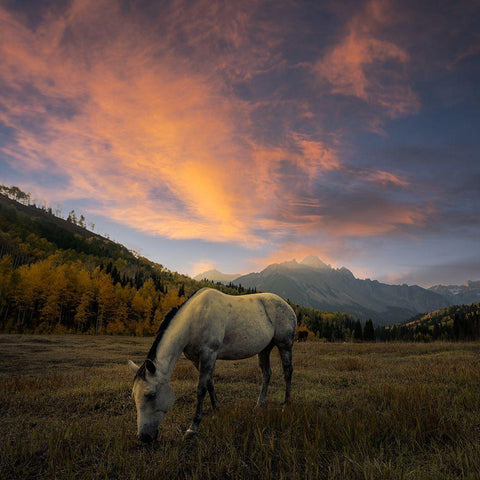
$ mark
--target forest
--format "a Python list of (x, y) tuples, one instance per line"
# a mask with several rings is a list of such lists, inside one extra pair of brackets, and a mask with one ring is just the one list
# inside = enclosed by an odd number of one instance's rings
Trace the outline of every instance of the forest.
[[(165, 314), (173, 307), (182, 303), (198, 289), (207, 286), (218, 289), (230, 294), (246, 294), (254, 292), (239, 285), (195, 281), (190, 278), (154, 265), (149, 269), (137, 265), (136, 270), (122, 258), (97, 265), (98, 259), (90, 255), (78, 255), (71, 251), (59, 251), (37, 262), (14, 267), (14, 261), (10, 255), (4, 255), (0, 262), (0, 315), (2, 331), (8, 333), (68, 333), (150, 335), (155, 334)], [(328, 341), (349, 341), (374, 340), (374, 329), (370, 320), (363, 330), (361, 322), (341, 313), (328, 313), (306, 307), (291, 304), (297, 314), (301, 330), (310, 331), (310, 338), (322, 338)]]

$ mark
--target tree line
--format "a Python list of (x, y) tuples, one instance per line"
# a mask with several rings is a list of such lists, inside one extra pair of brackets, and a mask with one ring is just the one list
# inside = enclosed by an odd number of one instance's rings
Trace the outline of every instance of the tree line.
[(125, 262), (120, 261), (97, 265), (88, 258), (69, 259), (65, 251), (57, 253), (37, 262), (16, 267), (8, 254), (0, 260), (0, 330), (5, 333), (69, 333), (151, 335), (156, 333), (162, 320), (168, 311), (182, 303), (197, 290), (205, 286), (211, 286), (230, 294), (252, 293), (248, 289), (233, 285), (228, 286), (196, 281), (172, 272), (165, 271), (147, 275), (140, 271), (133, 277), (127, 276)]
[(404, 341), (427, 342), (438, 340), (443, 341), (476, 341), (480, 340), (480, 302), (467, 305), (457, 305), (451, 306), (426, 314), (420, 314), (414, 317), (406, 323), (390, 326), (376, 328), (377, 337), (381, 340), (386, 341)]
[(323, 339), (329, 342), (344, 341), (352, 342), (365, 341), (375, 341), (376, 337), (373, 323), (371, 319), (367, 320), (363, 325), (361, 321), (345, 313), (339, 312), (325, 312), (312, 308), (291, 304), (295, 311), (299, 325), (307, 328), (315, 337)]
[[(256, 293), (256, 288), (246, 288), (241, 285), (205, 281), (199, 282), (169, 270), (128, 250), (124, 246), (83, 229), (77, 229), (79, 221), (72, 213), (66, 221), (47, 214), (38, 215), (38, 209), (32, 206), (23, 211), (10, 204), (0, 201), (0, 256), (1, 260), (0, 283), (0, 329), (5, 332), (35, 332), (112, 333), (143, 335), (155, 333), (162, 318), (170, 308), (181, 303), (200, 287), (209, 286), (230, 294), (245, 294)], [(373, 340), (372, 330), (342, 313), (328, 313), (292, 304), (299, 321), (316, 335), (329, 341)], [(15, 191), (17, 197), (28, 198), (26, 194)]]
[(177, 288), (175, 284), (160, 283), (152, 277), (142, 281), (115, 282), (110, 273), (100, 266), (88, 265), (79, 260), (66, 260), (62, 255), (56, 254), (38, 262), (14, 268), (11, 257), (5, 256), (0, 262), (0, 317), (3, 332), (16, 333), (102, 333), (143, 335), (155, 333), (164, 315), (173, 307), (185, 300), (187, 294), (183, 285)]

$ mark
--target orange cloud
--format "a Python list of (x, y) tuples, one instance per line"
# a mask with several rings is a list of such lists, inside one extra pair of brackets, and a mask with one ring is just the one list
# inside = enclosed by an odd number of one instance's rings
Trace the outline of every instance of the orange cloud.
[[(238, 196), (247, 192), (241, 187), (244, 174), (238, 164), (238, 150), (234, 140), (237, 118), (244, 116), (242, 103), (217, 94), (219, 84), (203, 75), (181, 66), (172, 55), (166, 54), (152, 59), (145, 40), (140, 41), (140, 33), (131, 27), (124, 30), (116, 2), (109, 2), (110, 25), (115, 24), (114, 37), (100, 42), (103, 54), (90, 54), (97, 42), (61, 46), (58, 40), (68, 32), (80, 37), (92, 32), (100, 21), (95, 14), (105, 11), (105, 3), (97, 8), (95, 4), (76, 1), (67, 16), (61, 19), (47, 19), (34, 33), (10, 16), (3, 31), (2, 76), (12, 89), (18, 83), (30, 83), (42, 95), (30, 97), (33, 104), (24, 104), (18, 96), (10, 98), (0, 119), (17, 132), (16, 148), (6, 151), (29, 168), (40, 170), (46, 168), (46, 159), (54, 163), (58, 172), (66, 175), (71, 183), (63, 192), (64, 197), (93, 197), (98, 200), (100, 212), (142, 230), (175, 238), (195, 238), (202, 236), (220, 241), (249, 238), (249, 225), (241, 220)], [(74, 112), (70, 118), (48, 114), (44, 103), (51, 103), (53, 98), (67, 102)], [(149, 196), (159, 187), (169, 193), (161, 205)], [(23, 126), (22, 122), (26, 117), (38, 122), (40, 115), (44, 117), (38, 130)], [(2, 10), (3, 19), (9, 15)]]
[[(334, 235), (369, 235), (389, 231), (400, 225), (423, 220), (410, 213), (392, 208), (355, 222), (348, 218), (333, 219), (324, 200), (317, 197), (318, 180), (326, 182), (329, 174), (342, 173), (356, 176), (361, 183), (406, 187), (409, 183), (400, 176), (383, 170), (355, 170), (342, 162), (339, 142), (320, 140), (314, 133), (307, 135), (288, 124), (278, 143), (259, 138), (252, 116), (259, 104), (232, 93), (232, 82), (284, 67), (284, 60), (276, 48), (280, 33), (268, 23), (252, 23), (258, 2), (232, 2), (222, 5), (211, 2), (174, 2), (163, 13), (160, 27), (135, 16), (135, 11), (125, 14), (115, 0), (96, 1), (76, 0), (61, 14), (47, 14), (33, 30), (20, 18), (0, 7), (0, 84), (9, 94), (1, 98), (0, 121), (15, 132), (13, 142), (0, 147), (17, 170), (46, 171), (50, 169), (65, 179), (54, 200), (88, 198), (95, 202), (94, 212), (141, 231), (176, 239), (202, 239), (217, 242), (237, 242), (252, 247), (321, 231)], [(369, 27), (365, 32), (352, 20), (347, 36), (317, 66), (317, 73), (330, 80), (337, 92), (384, 104), (390, 112), (402, 112), (411, 107), (401, 107), (406, 91), (397, 96), (389, 86), (375, 98), (372, 93), (374, 82), (367, 72), (367, 66), (388, 61), (406, 64), (409, 55), (392, 44), (373, 38)], [(313, 118), (308, 105), (300, 104), (300, 117)], [(36, 187), (37, 193), (52, 199), (51, 192), (42, 192)]]

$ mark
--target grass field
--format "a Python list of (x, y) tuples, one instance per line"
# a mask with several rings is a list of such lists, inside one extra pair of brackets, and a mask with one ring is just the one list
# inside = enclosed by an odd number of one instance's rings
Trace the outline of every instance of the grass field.
[(215, 379), (221, 410), (213, 413), (208, 402), (206, 415), (196, 438), (184, 442), (182, 435), (193, 415), (197, 371), (182, 357), (175, 369), (172, 382), (177, 401), (160, 428), (159, 439), (152, 445), (142, 445), (135, 439), (135, 408), (130, 395), (132, 376), (126, 365), (127, 357), (140, 363), (145, 357), (153, 338), (69, 336), (26, 336), (0, 335), (0, 477), (7, 479), (43, 478), (176, 479), (296, 478), (329, 479), (480, 479), (480, 344), (337, 344), (305, 343), (296, 345), (294, 351), (293, 405), (282, 412), (283, 382), (278, 354), (273, 352), (273, 375), (266, 408), (254, 410), (261, 380), (256, 358), (240, 361), (217, 363)]

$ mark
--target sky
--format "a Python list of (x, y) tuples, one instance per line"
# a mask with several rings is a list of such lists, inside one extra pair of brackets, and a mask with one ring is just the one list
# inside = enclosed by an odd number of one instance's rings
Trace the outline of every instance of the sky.
[(0, 0), (0, 184), (17, 185), (42, 203), (83, 214), (101, 232), (173, 270), (194, 275), (214, 267), (229, 274), (258, 271), (270, 264), (313, 254), (335, 267), (347, 266), (357, 277), (418, 285), (453, 284), (480, 279), (480, 1), (369, 0), (365, 1), (243, 0), (239, 2), (208, 0), (61, 0)]

